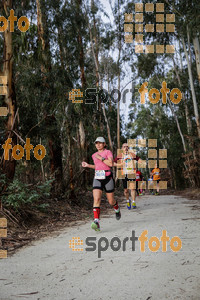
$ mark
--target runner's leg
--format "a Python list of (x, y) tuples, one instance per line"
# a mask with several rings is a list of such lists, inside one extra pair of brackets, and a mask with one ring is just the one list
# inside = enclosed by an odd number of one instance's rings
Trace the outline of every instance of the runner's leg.
[(124, 190), (124, 195), (127, 201), (128, 199), (129, 201), (129, 191), (126, 187)]
[(127, 205), (127, 207), (130, 211), (131, 207), (131, 200), (129, 196), (129, 189), (127, 187), (128, 179), (126, 175), (125, 179), (122, 179), (124, 191), (124, 195), (126, 199)]
[(103, 187), (104, 187), (106, 193), (107, 199), (110, 205), (114, 206), (116, 202), (114, 199), (114, 187), (115, 187), (113, 178), (111, 176), (107, 181)]
[(161, 180), (157, 180), (157, 194), (159, 194), (159, 181)]
[(99, 217), (100, 215), (100, 207), (102, 194), (102, 190), (98, 189), (94, 189), (93, 192), (93, 200), (94, 198), (93, 203), (93, 208), (99, 208)]
[(111, 204), (109, 205), (112, 205), (115, 211), (116, 215), (116, 219), (119, 220), (121, 218), (121, 214), (120, 209), (118, 205), (117, 201), (114, 200), (114, 193), (106, 193), (107, 198), (109, 203)]
[(131, 189), (131, 192), (132, 202), (135, 202), (136, 196), (136, 190), (135, 189)]
[(100, 229), (99, 221), (100, 217), (100, 206), (101, 202), (102, 190), (98, 189), (94, 189), (93, 192), (93, 197), (94, 199), (93, 204), (93, 208), (94, 220), (91, 225), (91, 228), (97, 231), (101, 230)]
[(114, 192), (110, 193), (106, 193), (107, 199), (110, 205), (113, 206), (116, 204), (116, 200), (114, 198)]
[(102, 183), (101, 181), (94, 178), (93, 183), (93, 206), (94, 220), (91, 225), (91, 228), (97, 231), (101, 230), (100, 229), (99, 221), (100, 215), (100, 208), (102, 193), (103, 188), (102, 187)]
[(135, 189), (131, 189), (132, 205), (133, 210), (135, 207), (136, 209), (136, 202), (135, 204), (136, 194), (136, 190)]
[(138, 181), (136, 181), (136, 190), (137, 196), (139, 196), (138, 183)]
[(116, 219), (119, 220), (121, 217), (120, 209), (118, 205), (117, 201), (114, 200), (114, 192), (115, 184), (112, 176), (111, 176), (107, 178), (107, 180), (103, 186), (105, 190), (108, 202), (109, 202), (111, 206), (112, 205), (115, 211), (116, 215)]

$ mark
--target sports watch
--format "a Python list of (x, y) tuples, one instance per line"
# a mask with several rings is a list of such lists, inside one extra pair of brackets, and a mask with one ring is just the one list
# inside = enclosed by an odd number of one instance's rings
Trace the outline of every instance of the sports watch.
[(102, 158), (102, 162), (107, 159), (103, 157)]

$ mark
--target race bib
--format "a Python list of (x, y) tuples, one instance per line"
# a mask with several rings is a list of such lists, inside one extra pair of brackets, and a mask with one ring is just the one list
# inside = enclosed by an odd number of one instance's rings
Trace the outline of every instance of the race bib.
[(155, 172), (156, 176), (157, 175), (161, 174), (159, 172)]
[(105, 177), (105, 171), (103, 170), (95, 170), (95, 179), (105, 179), (106, 175)]
[(140, 176), (138, 175), (136, 175), (136, 179), (140, 179)]

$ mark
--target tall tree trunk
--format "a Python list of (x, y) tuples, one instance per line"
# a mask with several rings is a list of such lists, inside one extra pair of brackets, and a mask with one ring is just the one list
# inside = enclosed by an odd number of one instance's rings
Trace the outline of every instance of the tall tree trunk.
[[(50, 165), (51, 174), (53, 175), (55, 180), (52, 186), (52, 191), (56, 193), (62, 192), (64, 187), (63, 180), (62, 154), (62, 150), (61, 143), (60, 133), (57, 127), (57, 123), (56, 119), (53, 115), (49, 116), (49, 114), (46, 118), (46, 124), (48, 124), (47, 129), (47, 133), (49, 141)], [(48, 81), (47, 79), (48, 73), (51, 69), (51, 56), (49, 44), (49, 40), (47, 22), (47, 17), (44, 11), (45, 9), (44, 3), (40, 0), (36, 0), (37, 10), (37, 17), (38, 37), (38, 41), (40, 46), (41, 44), (42, 57), (41, 70), (43, 74), (42, 80), (44, 86), (48, 86)]]
[[(97, 64), (96, 73), (96, 84), (97, 90), (100, 84), (99, 67), (99, 61), (98, 57), (99, 53), (99, 49), (97, 33), (96, 24), (95, 14), (93, 12), (93, 25), (94, 33), (93, 37), (95, 46), (94, 48), (95, 56), (95, 60)], [(102, 107), (101, 102), (101, 98), (98, 98), (98, 108), (99, 112), (100, 112)], [(100, 113), (100, 118), (99, 123), (100, 121), (100, 128), (104, 129), (103, 128), (103, 125), (101, 115)], [(94, 6), (94, 1), (92, 0), (91, 3), (91, 8), (93, 4)], [(102, 86), (102, 81), (101, 84)]]
[[(117, 146), (119, 150), (120, 148), (120, 101), (118, 101), (117, 106)], [(118, 91), (120, 91), (120, 74), (118, 74)]]
[(65, 59), (64, 50), (62, 42), (62, 29), (60, 25), (57, 27), (58, 31), (58, 42), (59, 48), (60, 58), (62, 69), (64, 70), (66, 69), (65, 64)]
[(192, 72), (191, 68), (187, 51), (184, 39), (182, 36), (182, 42), (184, 50), (186, 57), (188, 69), (189, 78), (190, 84), (192, 95), (193, 104), (194, 110), (195, 119), (197, 128), (198, 137), (200, 138), (200, 123), (198, 109), (196, 98), (196, 94), (195, 93), (193, 79)]
[[(63, 43), (63, 32), (62, 25), (59, 20), (61, 15), (62, 15), (63, 11), (60, 11), (60, 7), (58, 6), (56, 9), (56, 14), (55, 23), (59, 25), (57, 25), (58, 35), (58, 42), (60, 57), (61, 65), (63, 70), (69, 70), (69, 67), (66, 60), (67, 56), (67, 48), (65, 43)], [(66, 0), (65, 3), (63, 7), (65, 8), (66, 5), (69, 5)]]
[[(121, 21), (120, 14), (120, 5), (119, 0), (118, 1), (118, 58), (117, 62), (118, 70), (118, 91), (120, 91), (120, 67), (121, 49), (121, 28), (120, 19)], [(120, 101), (118, 101), (117, 106), (117, 146), (119, 150), (120, 148)]]
[(179, 46), (179, 51), (180, 63), (180, 67), (182, 73), (183, 70), (183, 64), (182, 60), (181, 47), (180, 37), (178, 38)]
[(93, 22), (94, 34), (93, 38), (94, 36), (95, 48), (95, 55), (98, 68), (96, 70), (96, 86), (99, 87), (99, 73), (98, 75), (99, 67), (99, 59), (98, 61), (99, 49), (98, 40), (96, 27), (96, 23), (95, 14), (93, 14)]
[(51, 69), (50, 54), (49, 43), (49, 38), (47, 30), (47, 18), (45, 13), (44, 12), (44, 2), (43, 4), (41, 0), (36, 0), (37, 10), (37, 22), (38, 36), (38, 40), (40, 47), (41, 45), (42, 59), (41, 70), (44, 74), (48, 72), (46, 71), (49, 69)]
[[(79, 135), (80, 152), (81, 160), (83, 161), (87, 160), (87, 153), (86, 136), (84, 126), (84, 124), (82, 120), (80, 120), (79, 123), (79, 131), (78, 129)], [(89, 174), (88, 172), (84, 172), (82, 176), (83, 176), (83, 180), (82, 185), (84, 187), (86, 187), (86, 182), (88, 182), (89, 178)]]
[[(96, 58), (94, 48), (92, 35), (90, 23), (88, 22), (90, 34), (90, 40), (92, 49), (93, 57), (95, 65), (96, 70), (96, 74), (98, 74), (98, 79), (99, 77), (98, 81), (101, 82), (102, 82), (100, 73), (99, 72), (98, 64)], [(104, 102), (102, 102), (102, 106), (103, 114), (105, 119), (107, 130), (108, 137), (110, 150), (113, 152), (113, 146), (111, 136), (109, 123), (106, 115), (105, 106)]]
[[(174, 115), (178, 131), (181, 138), (182, 143), (185, 154), (186, 152), (186, 145), (184, 137), (180, 127), (179, 121), (177, 117), (175, 112), (171, 103), (171, 101), (168, 96), (169, 95), (166, 95), (168, 103), (169, 103), (170, 107), (171, 110), (173, 115)], [(157, 75), (158, 80), (160, 83), (161, 85), (161, 82), (159, 78), (158, 77)]]
[(85, 74), (84, 69), (84, 54), (82, 38), (80, 27), (80, 21), (79, 21), (81, 17), (80, 14), (81, 10), (82, 0), (76, 0), (77, 10), (76, 14), (77, 18), (77, 28), (78, 34), (77, 39), (79, 50), (79, 63), (81, 74), (81, 82), (82, 88), (85, 88), (86, 84)]
[(200, 51), (199, 40), (197, 36), (193, 39), (194, 51), (195, 49), (196, 63), (198, 77), (199, 83), (200, 86)]
[(168, 98), (168, 102), (169, 102), (172, 113), (174, 116), (176, 121), (177, 127), (179, 133), (181, 138), (184, 151), (186, 154), (186, 145), (184, 137), (182, 132), (180, 126), (178, 119), (172, 105), (170, 100)]
[(74, 174), (73, 168), (72, 153), (72, 148), (71, 141), (70, 128), (69, 124), (66, 123), (66, 128), (68, 140), (68, 160), (69, 176), (70, 180), (69, 181), (70, 193), (69, 197), (71, 198), (69, 199), (74, 199), (75, 197), (75, 188), (73, 180)]
[[(14, 85), (13, 78), (13, 60), (12, 37), (13, 32), (10, 32), (10, 22), (8, 22), (9, 24), (7, 29), (5, 30), (4, 35), (4, 54), (3, 73), (2, 75), (7, 77), (7, 83), (8, 85), (7, 89), (7, 93), (5, 96), (4, 101), (6, 104), (8, 108), (9, 112), (8, 119), (6, 127), (7, 131), (6, 134), (6, 140), (8, 137), (12, 138), (12, 147), (16, 146), (17, 141), (16, 136), (10, 131), (14, 129), (15, 129), (16, 125), (15, 119), (16, 105), (16, 98)], [(2, 167), (3, 171), (6, 175), (7, 179), (12, 180), (14, 177), (16, 164), (16, 160), (12, 157), (11, 152), (12, 151), (9, 151), (10, 155), (9, 160), (5, 160), (3, 159), (2, 163)], [(10, 9), (12, 9), (12, 2), (13, 1), (9, 0), (8, 1), (4, 1), (4, 10), (7, 17), (9, 17), (10, 12), (9, 14)]]
[(62, 151), (60, 134), (59, 136), (58, 132), (57, 123), (56, 119), (54, 115), (50, 115), (45, 118), (45, 124), (47, 129), (48, 127), (48, 138), (50, 157), (50, 169), (51, 173), (55, 179), (55, 184), (53, 184), (53, 188), (52, 191), (58, 194), (62, 191), (64, 187), (63, 178), (62, 156)]
[(188, 48), (189, 56), (190, 68), (192, 65), (192, 57), (190, 43), (190, 37), (189, 28), (187, 24), (187, 36)]
[[(108, 67), (107, 69), (107, 85), (108, 95), (110, 95), (110, 81)], [(109, 110), (110, 112), (112, 108), (111, 101), (111, 97), (109, 97)]]
[(173, 177), (174, 181), (173, 179), (174, 187), (176, 190), (177, 188), (176, 175), (176, 173), (174, 167), (172, 169)]
[[(81, 23), (82, 4), (82, 0), (76, 0), (76, 8), (77, 26), (78, 36), (77, 34), (77, 39), (79, 54), (79, 62), (80, 72), (81, 86), (83, 90), (86, 88), (86, 82), (84, 66), (85, 62), (84, 61), (84, 51), (82, 38), (81, 31), (82, 24)], [(87, 114), (85, 104), (82, 108), (82, 115), (80, 116), (79, 127), (79, 135), (81, 151), (80, 154), (82, 161), (85, 161), (87, 158), (87, 154), (86, 156), (87, 151), (87, 147), (85, 139), (85, 118), (84, 118)], [(86, 182), (88, 178), (88, 173), (84, 172), (83, 175), (83, 182), (82, 184), (84, 188), (86, 186)]]
[[(189, 115), (189, 111), (186, 99), (185, 97), (185, 93), (183, 92), (182, 91), (183, 105), (184, 103), (185, 112), (186, 122), (188, 135), (192, 134), (191, 133), (192, 127), (191, 121)], [(173, 57), (174, 68), (176, 75), (177, 79), (179, 83), (180, 88), (182, 89), (182, 84), (179, 74), (174, 58)]]
[[(183, 135), (182, 130), (181, 130), (178, 118), (174, 110), (170, 100), (167, 94), (167, 99), (169, 103), (172, 113), (172, 116), (173, 114), (176, 122), (176, 123), (179, 134), (181, 138), (182, 143), (184, 152), (186, 154), (187, 149), (186, 146), (185, 139)], [(189, 156), (187, 159), (186, 157), (187, 164), (184, 162), (184, 164), (183, 162), (186, 171), (189, 172), (190, 166), (190, 161)], [(193, 180), (190, 176), (189, 178), (190, 183), (191, 185), (193, 184)], [(189, 166), (189, 170), (187, 166), (187, 165)], [(175, 188), (176, 190), (176, 186), (175, 184)]]
[(79, 123), (79, 129), (80, 143), (81, 150), (84, 151), (85, 149), (85, 132), (84, 128), (83, 123), (81, 120)]

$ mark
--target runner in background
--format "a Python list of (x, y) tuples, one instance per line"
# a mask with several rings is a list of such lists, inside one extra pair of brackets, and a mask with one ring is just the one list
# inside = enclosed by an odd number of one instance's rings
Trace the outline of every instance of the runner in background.
[[(154, 186), (153, 183), (153, 176), (151, 171), (150, 178), (148, 179), (149, 183), (149, 192), (153, 195), (154, 195), (153, 186)], [(152, 188), (151, 189), (151, 187), (152, 187)]]
[(137, 180), (135, 179), (130, 179), (128, 178), (128, 174), (134, 174), (135, 170), (134, 164), (134, 160), (138, 161), (140, 158), (136, 155), (133, 153), (129, 151), (129, 147), (127, 143), (124, 143), (122, 146), (123, 153), (122, 153), (114, 159), (114, 166), (123, 168), (123, 174), (125, 175), (125, 179), (122, 179), (124, 191), (124, 195), (126, 199), (127, 205), (127, 207), (130, 211), (131, 207), (131, 203), (134, 210), (136, 207), (136, 201), (135, 203), (136, 195), (136, 189), (130, 189), (131, 195), (132, 196), (129, 195), (128, 182), (134, 182)]
[(93, 196), (94, 200), (93, 205), (94, 220), (90, 227), (96, 231), (100, 231), (100, 226), (99, 222), (100, 216), (100, 207), (102, 194), (103, 190), (105, 190), (108, 201), (113, 207), (116, 214), (116, 218), (118, 221), (121, 217), (120, 209), (118, 205), (117, 201), (114, 200), (114, 183), (113, 176), (111, 170), (112, 165), (113, 167), (113, 156), (111, 151), (106, 149), (106, 143), (104, 137), (98, 137), (95, 141), (95, 146), (98, 151), (93, 154), (92, 157), (95, 165), (91, 165), (86, 162), (82, 162), (82, 167), (86, 168), (86, 167), (90, 168), (95, 169), (95, 174), (93, 182)]
[[(145, 185), (145, 182), (142, 183), (142, 188), (140, 190), (141, 195), (145, 195), (145, 187), (144, 189)], [(144, 181), (145, 181), (145, 176), (144, 178), (143, 173), (141, 176), (141, 180)]]
[(141, 197), (142, 193), (142, 189), (138, 190), (138, 182), (141, 181), (142, 181), (143, 177), (142, 173), (138, 170), (138, 167), (136, 170), (136, 190), (138, 197), (140, 195)]
[(159, 195), (159, 188), (160, 174), (160, 170), (161, 169), (157, 168), (157, 163), (155, 163), (155, 168), (153, 169), (151, 174), (153, 175), (153, 180), (156, 181), (157, 181), (157, 193), (156, 191), (155, 195)]

